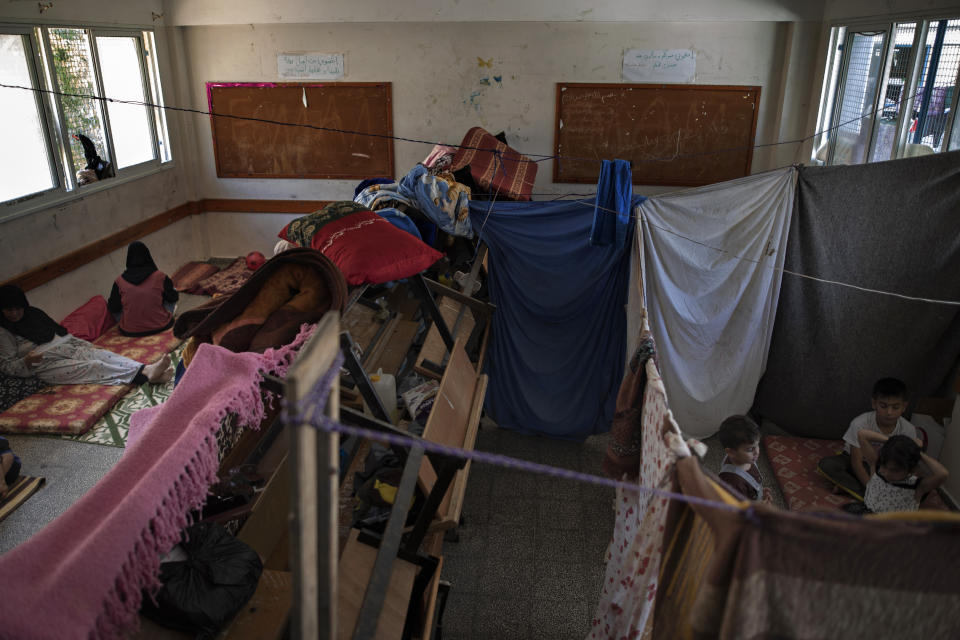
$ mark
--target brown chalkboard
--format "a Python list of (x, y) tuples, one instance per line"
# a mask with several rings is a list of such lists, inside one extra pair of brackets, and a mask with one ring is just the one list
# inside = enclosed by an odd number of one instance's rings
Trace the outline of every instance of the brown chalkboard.
[(390, 83), (221, 83), (209, 82), (207, 89), (217, 173), (221, 178), (314, 178), (359, 179), (374, 177), (393, 177), (392, 105)]
[(699, 186), (745, 176), (750, 172), (761, 87), (747, 86), (557, 83), (554, 182), (595, 183), (599, 176), (600, 160), (624, 159), (633, 162), (633, 184)]

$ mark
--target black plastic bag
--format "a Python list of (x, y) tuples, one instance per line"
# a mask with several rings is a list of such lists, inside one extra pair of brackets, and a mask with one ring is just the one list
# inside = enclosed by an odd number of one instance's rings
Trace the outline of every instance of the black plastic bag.
[(185, 530), (181, 546), (187, 554), (187, 560), (162, 563), (160, 577), (163, 586), (156, 596), (157, 605), (145, 594), (141, 611), (149, 618), (167, 627), (198, 634), (215, 634), (250, 600), (256, 589), (262, 570), (262, 563), (257, 553), (245, 543), (235, 538), (220, 525), (212, 522), (199, 522)]

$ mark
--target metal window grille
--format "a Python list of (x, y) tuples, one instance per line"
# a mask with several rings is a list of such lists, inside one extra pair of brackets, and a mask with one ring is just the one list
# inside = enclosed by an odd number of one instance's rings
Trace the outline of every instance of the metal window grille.
[(925, 49), (922, 75), (918, 87), (914, 110), (914, 117), (908, 138), (909, 142), (927, 146), (938, 152), (943, 150), (944, 141), (943, 136), (949, 118), (960, 65), (960, 19), (931, 22), (929, 29)]
[(66, 131), (71, 150), (74, 171), (85, 169), (87, 162), (82, 144), (72, 136), (82, 133), (93, 142), (101, 158), (106, 160), (108, 155), (106, 148), (100, 106), (97, 100), (80, 96), (97, 95), (88, 31), (84, 29), (60, 28), (50, 28), (48, 32), (53, 66), (60, 92), (64, 94), (60, 98)]

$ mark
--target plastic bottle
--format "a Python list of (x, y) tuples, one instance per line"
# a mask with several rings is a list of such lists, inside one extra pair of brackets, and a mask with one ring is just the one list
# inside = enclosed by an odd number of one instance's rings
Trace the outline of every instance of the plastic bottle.
[[(372, 387), (379, 397), (383, 406), (386, 411), (391, 423), (396, 424), (399, 416), (397, 406), (397, 400), (395, 378), (393, 374), (383, 374), (382, 369), (378, 369), (376, 374), (370, 374), (369, 377)], [(369, 415), (374, 415), (365, 402), (364, 403), (364, 410)]]

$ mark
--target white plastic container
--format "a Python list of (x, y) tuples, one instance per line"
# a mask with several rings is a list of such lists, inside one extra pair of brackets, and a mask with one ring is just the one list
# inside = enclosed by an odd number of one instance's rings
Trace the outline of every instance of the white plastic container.
[[(399, 416), (398, 411), (395, 379), (393, 374), (383, 374), (382, 369), (378, 369), (377, 373), (368, 375), (372, 386), (379, 397), (383, 406), (386, 411), (391, 423), (396, 424)], [(366, 402), (364, 402), (364, 411), (369, 415), (373, 415)]]

